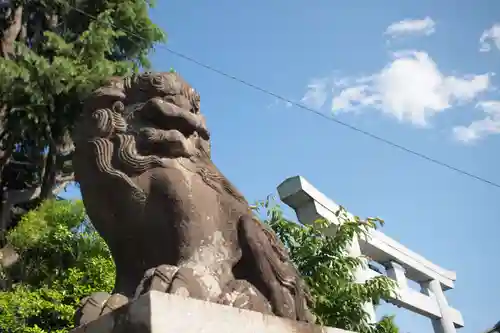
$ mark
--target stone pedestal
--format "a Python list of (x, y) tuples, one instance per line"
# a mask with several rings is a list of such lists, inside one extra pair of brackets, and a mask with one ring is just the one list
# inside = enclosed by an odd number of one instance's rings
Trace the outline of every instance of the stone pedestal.
[(144, 295), (134, 302), (106, 315), (87, 325), (74, 329), (70, 333), (350, 333), (346, 331), (333, 328), (328, 328), (296, 322), (247, 310), (243, 310), (226, 306), (158, 292), (151, 292)]

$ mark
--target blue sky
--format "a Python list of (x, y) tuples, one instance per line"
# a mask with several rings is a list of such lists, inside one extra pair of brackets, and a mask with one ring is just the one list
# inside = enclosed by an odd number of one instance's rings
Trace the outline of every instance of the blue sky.
[[(168, 47), (245, 80), (397, 143), (500, 184), (500, 160), (498, 153), (500, 138), (500, 79), (493, 74), (500, 70), (500, 13), (500, 2), (491, 0), (387, 1), (306, 1), (179, 1), (162, 1), (152, 13), (153, 19), (169, 34)], [(202, 108), (213, 136), (213, 155), (217, 164), (251, 201), (266, 198), (287, 176), (302, 175), (333, 200), (360, 216), (379, 216), (387, 221), (383, 232), (443, 267), (457, 272), (456, 289), (447, 293), (450, 305), (462, 311), (466, 326), (461, 333), (480, 332), (500, 319), (500, 274), (498, 242), (500, 231), (500, 207), (497, 203), (500, 189), (459, 174), (388, 146), (296, 107), (292, 106), (179, 58), (158, 46), (153, 58), (154, 71), (176, 69), (200, 92)], [(380, 313), (395, 313), (403, 332), (432, 332), (428, 319), (384, 305)]]

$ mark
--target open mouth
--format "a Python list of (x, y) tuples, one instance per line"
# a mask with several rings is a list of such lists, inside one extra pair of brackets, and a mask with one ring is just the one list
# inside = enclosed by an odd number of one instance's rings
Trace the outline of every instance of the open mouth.
[(147, 127), (154, 128), (165, 131), (176, 130), (183, 134), (186, 138), (192, 136), (197, 130), (197, 122), (195, 114), (185, 109), (181, 108), (170, 102), (168, 96), (165, 98), (154, 98), (143, 104), (130, 109), (126, 114), (129, 123), (141, 124), (139, 127)]
[[(190, 158), (195, 150), (195, 143), (182, 133), (176, 129), (166, 130), (162, 130), (155, 128), (147, 127), (143, 127), (136, 137), (136, 150), (143, 155), (153, 155), (170, 158), (183, 157)], [(195, 131), (192, 135), (196, 135)]]

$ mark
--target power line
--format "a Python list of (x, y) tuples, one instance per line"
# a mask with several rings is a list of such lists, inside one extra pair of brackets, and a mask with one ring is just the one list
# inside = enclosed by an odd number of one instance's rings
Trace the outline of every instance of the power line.
[[(164, 44), (157, 45), (170, 53), (176, 56), (194, 64), (244, 85), (258, 91), (295, 106), (299, 108), (313, 113), (323, 118), (361, 134), (410, 154), (451, 170), (463, 175), (474, 179), (495, 187), (500, 188), (500, 184), (496, 183), (492, 181), (441, 161), (403, 146), (399, 144), (345, 122), (308, 107), (300, 103), (291, 100), (278, 94), (227, 73), (195, 59), (180, 52), (174, 50)], [(67, 6), (84, 15), (96, 21), (97, 17), (82, 10), (72, 5), (66, 4)], [(120, 29), (139, 39), (145, 40), (145, 38), (127, 29), (119, 28), (114, 24), (110, 24), (117, 29)]]

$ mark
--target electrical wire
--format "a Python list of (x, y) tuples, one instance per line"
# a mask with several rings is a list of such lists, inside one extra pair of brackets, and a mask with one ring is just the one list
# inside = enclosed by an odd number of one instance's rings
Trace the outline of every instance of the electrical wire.
[[(394, 142), (345, 122), (296, 102), (273, 92), (223, 71), (180, 52), (176, 51), (164, 44), (158, 44), (159, 47), (179, 58), (183, 59), (198, 66), (244, 85), (248, 87), (295, 106), (303, 110), (310, 112), (327, 120), (349, 129), (392, 147), (432, 163), (456, 172), (460, 174), (471, 178), (497, 188), (500, 188), (500, 184), (469, 172), (421, 153)], [(96, 21), (97, 17), (82, 10), (72, 5), (66, 4), (70, 8)], [(115, 29), (120, 29), (133, 36), (139, 39), (145, 40), (145, 38), (125, 28), (119, 28), (114, 24), (110, 23)]]

